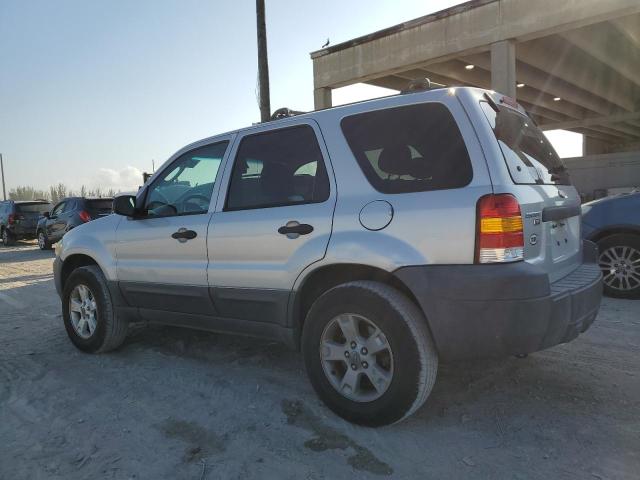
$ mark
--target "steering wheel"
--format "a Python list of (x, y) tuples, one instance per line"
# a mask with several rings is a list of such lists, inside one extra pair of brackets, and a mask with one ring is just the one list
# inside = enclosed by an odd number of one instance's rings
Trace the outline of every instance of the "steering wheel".
[[(197, 193), (193, 193), (186, 196), (182, 201), (183, 210), (184, 212), (195, 211), (207, 211), (210, 203), (210, 198), (205, 195)], [(188, 203), (196, 206), (196, 210), (189, 210), (187, 207)]]

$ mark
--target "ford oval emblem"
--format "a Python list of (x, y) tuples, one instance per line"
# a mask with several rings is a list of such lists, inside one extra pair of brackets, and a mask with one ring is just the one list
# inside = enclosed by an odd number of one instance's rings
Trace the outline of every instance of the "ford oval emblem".
[(536, 245), (537, 243), (537, 236), (536, 234), (532, 234), (529, 240), (531, 245)]

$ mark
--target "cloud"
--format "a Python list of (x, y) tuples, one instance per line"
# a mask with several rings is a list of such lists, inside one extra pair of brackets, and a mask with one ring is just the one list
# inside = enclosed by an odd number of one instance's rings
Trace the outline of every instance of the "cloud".
[(105, 189), (112, 189), (124, 191), (131, 190), (136, 190), (138, 186), (142, 185), (143, 179), (141, 170), (132, 166), (126, 166), (125, 168), (118, 170), (107, 168), (100, 168), (93, 179), (98, 187)]

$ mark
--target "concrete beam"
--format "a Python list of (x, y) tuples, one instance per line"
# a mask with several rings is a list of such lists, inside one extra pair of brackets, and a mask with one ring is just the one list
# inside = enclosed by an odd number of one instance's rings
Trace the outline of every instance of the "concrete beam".
[[(476, 67), (472, 70), (464, 70), (464, 62), (453, 61), (436, 64), (431, 64), (423, 68), (440, 75), (451, 78), (457, 81), (466, 82), (482, 88), (490, 88), (491, 82), (491, 77), (490, 73), (481, 68)], [(524, 90), (518, 93), (518, 100), (519, 98), (530, 104), (542, 107), (546, 109), (574, 119), (579, 119), (589, 115), (587, 110), (566, 101), (555, 102), (552, 96), (532, 89)]]
[(561, 38), (556, 36), (519, 44), (517, 53), (520, 60), (536, 68), (547, 72), (551, 75), (616, 105), (625, 111), (633, 110), (634, 98), (633, 93), (636, 88), (635, 84), (613, 72), (584, 52)]
[(323, 87), (314, 89), (314, 106), (315, 110), (318, 110), (332, 107), (332, 88)]
[(594, 125), (604, 125), (614, 123), (626, 122), (631, 120), (640, 119), (640, 112), (634, 112), (630, 113), (626, 113), (622, 114), (598, 117), (590, 117), (580, 120), (573, 120), (546, 125), (541, 130), (560, 129), (568, 129), (580, 127), (586, 127)]
[(612, 24), (623, 34), (627, 37), (627, 39), (636, 47), (634, 48), (640, 49), (640, 20), (639, 15), (634, 15), (630, 16), (622, 17), (612, 20)]
[(491, 59), (491, 88), (496, 91), (513, 98), (516, 98), (516, 65), (515, 40), (504, 40), (492, 44), (490, 53)]
[[(620, 111), (619, 107), (603, 99), (593, 95), (590, 91), (583, 90), (542, 70), (517, 60), (516, 63), (516, 75), (518, 83), (524, 83), (526, 88), (530, 87), (555, 97), (559, 97), (595, 113), (595, 114), (608, 115)], [(491, 70), (491, 61), (489, 55), (483, 54), (477, 54), (464, 57), (460, 60), (487, 70)], [(518, 88), (516, 94), (521, 90)]]
[(391, 74), (426, 62), (458, 55), (463, 52), (472, 53), (488, 50), (491, 44), (510, 39), (525, 41), (615, 18), (640, 12), (640, 3), (636, 0), (569, 0), (560, 2), (556, 0), (538, 0), (534, 3), (529, 0), (477, 0), (409, 22), (315, 52), (311, 54), (314, 64), (314, 88), (343, 86)]
[[(620, 141), (618, 137), (614, 137), (594, 131), (589, 129), (583, 128), (578, 128), (576, 129), (571, 129), (571, 131), (582, 134), (584, 135), (606, 143), (613, 144)], [(584, 143), (583, 146), (584, 149)]]
[(561, 33), (561, 37), (615, 71), (637, 85), (640, 85), (640, 50), (627, 40), (625, 36), (608, 23), (597, 25)]

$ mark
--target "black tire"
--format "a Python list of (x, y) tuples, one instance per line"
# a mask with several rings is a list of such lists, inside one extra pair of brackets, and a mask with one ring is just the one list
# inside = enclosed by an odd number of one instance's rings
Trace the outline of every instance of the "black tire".
[(39, 230), (37, 234), (38, 245), (41, 250), (50, 250), (52, 246), (48, 238), (44, 232), (45, 231)]
[[(77, 348), (87, 353), (104, 353), (118, 348), (124, 342), (128, 329), (128, 323), (116, 314), (105, 277), (99, 267), (93, 265), (78, 268), (71, 273), (64, 286), (62, 298), (62, 309), (65, 328), (70, 339)], [(75, 330), (71, 321), (69, 304), (72, 291), (81, 284), (89, 288), (96, 301), (97, 309), (97, 318), (96, 327), (90, 338), (82, 338)]]
[(15, 239), (13, 235), (12, 235), (6, 227), (2, 231), (2, 241), (4, 246), (7, 247), (11, 246), (15, 244)]
[[(611, 297), (629, 299), (640, 299), (640, 235), (628, 234), (613, 234), (598, 241), (599, 255), (599, 263), (603, 272), (604, 282), (604, 294)], [(618, 255), (622, 256), (625, 247), (627, 248), (626, 253), (630, 257), (624, 260), (624, 266), (613, 258)], [(626, 271), (625, 280), (619, 278), (615, 279), (616, 264), (618, 268)], [(607, 254), (612, 251), (612, 255)]]
[[(340, 285), (327, 291), (314, 302), (305, 320), (302, 336), (302, 349), (307, 372), (313, 387), (320, 398), (334, 413), (351, 422), (371, 427), (387, 425), (404, 420), (424, 404), (435, 382), (438, 364), (438, 356), (424, 316), (418, 307), (404, 295), (392, 287), (374, 281), (357, 281)], [(327, 325), (338, 316), (347, 313), (364, 317), (372, 321), (384, 334), (393, 354), (393, 374), (387, 390), (378, 398), (371, 401), (361, 402), (351, 400), (334, 388), (323, 369), (320, 348), (321, 339)]]

